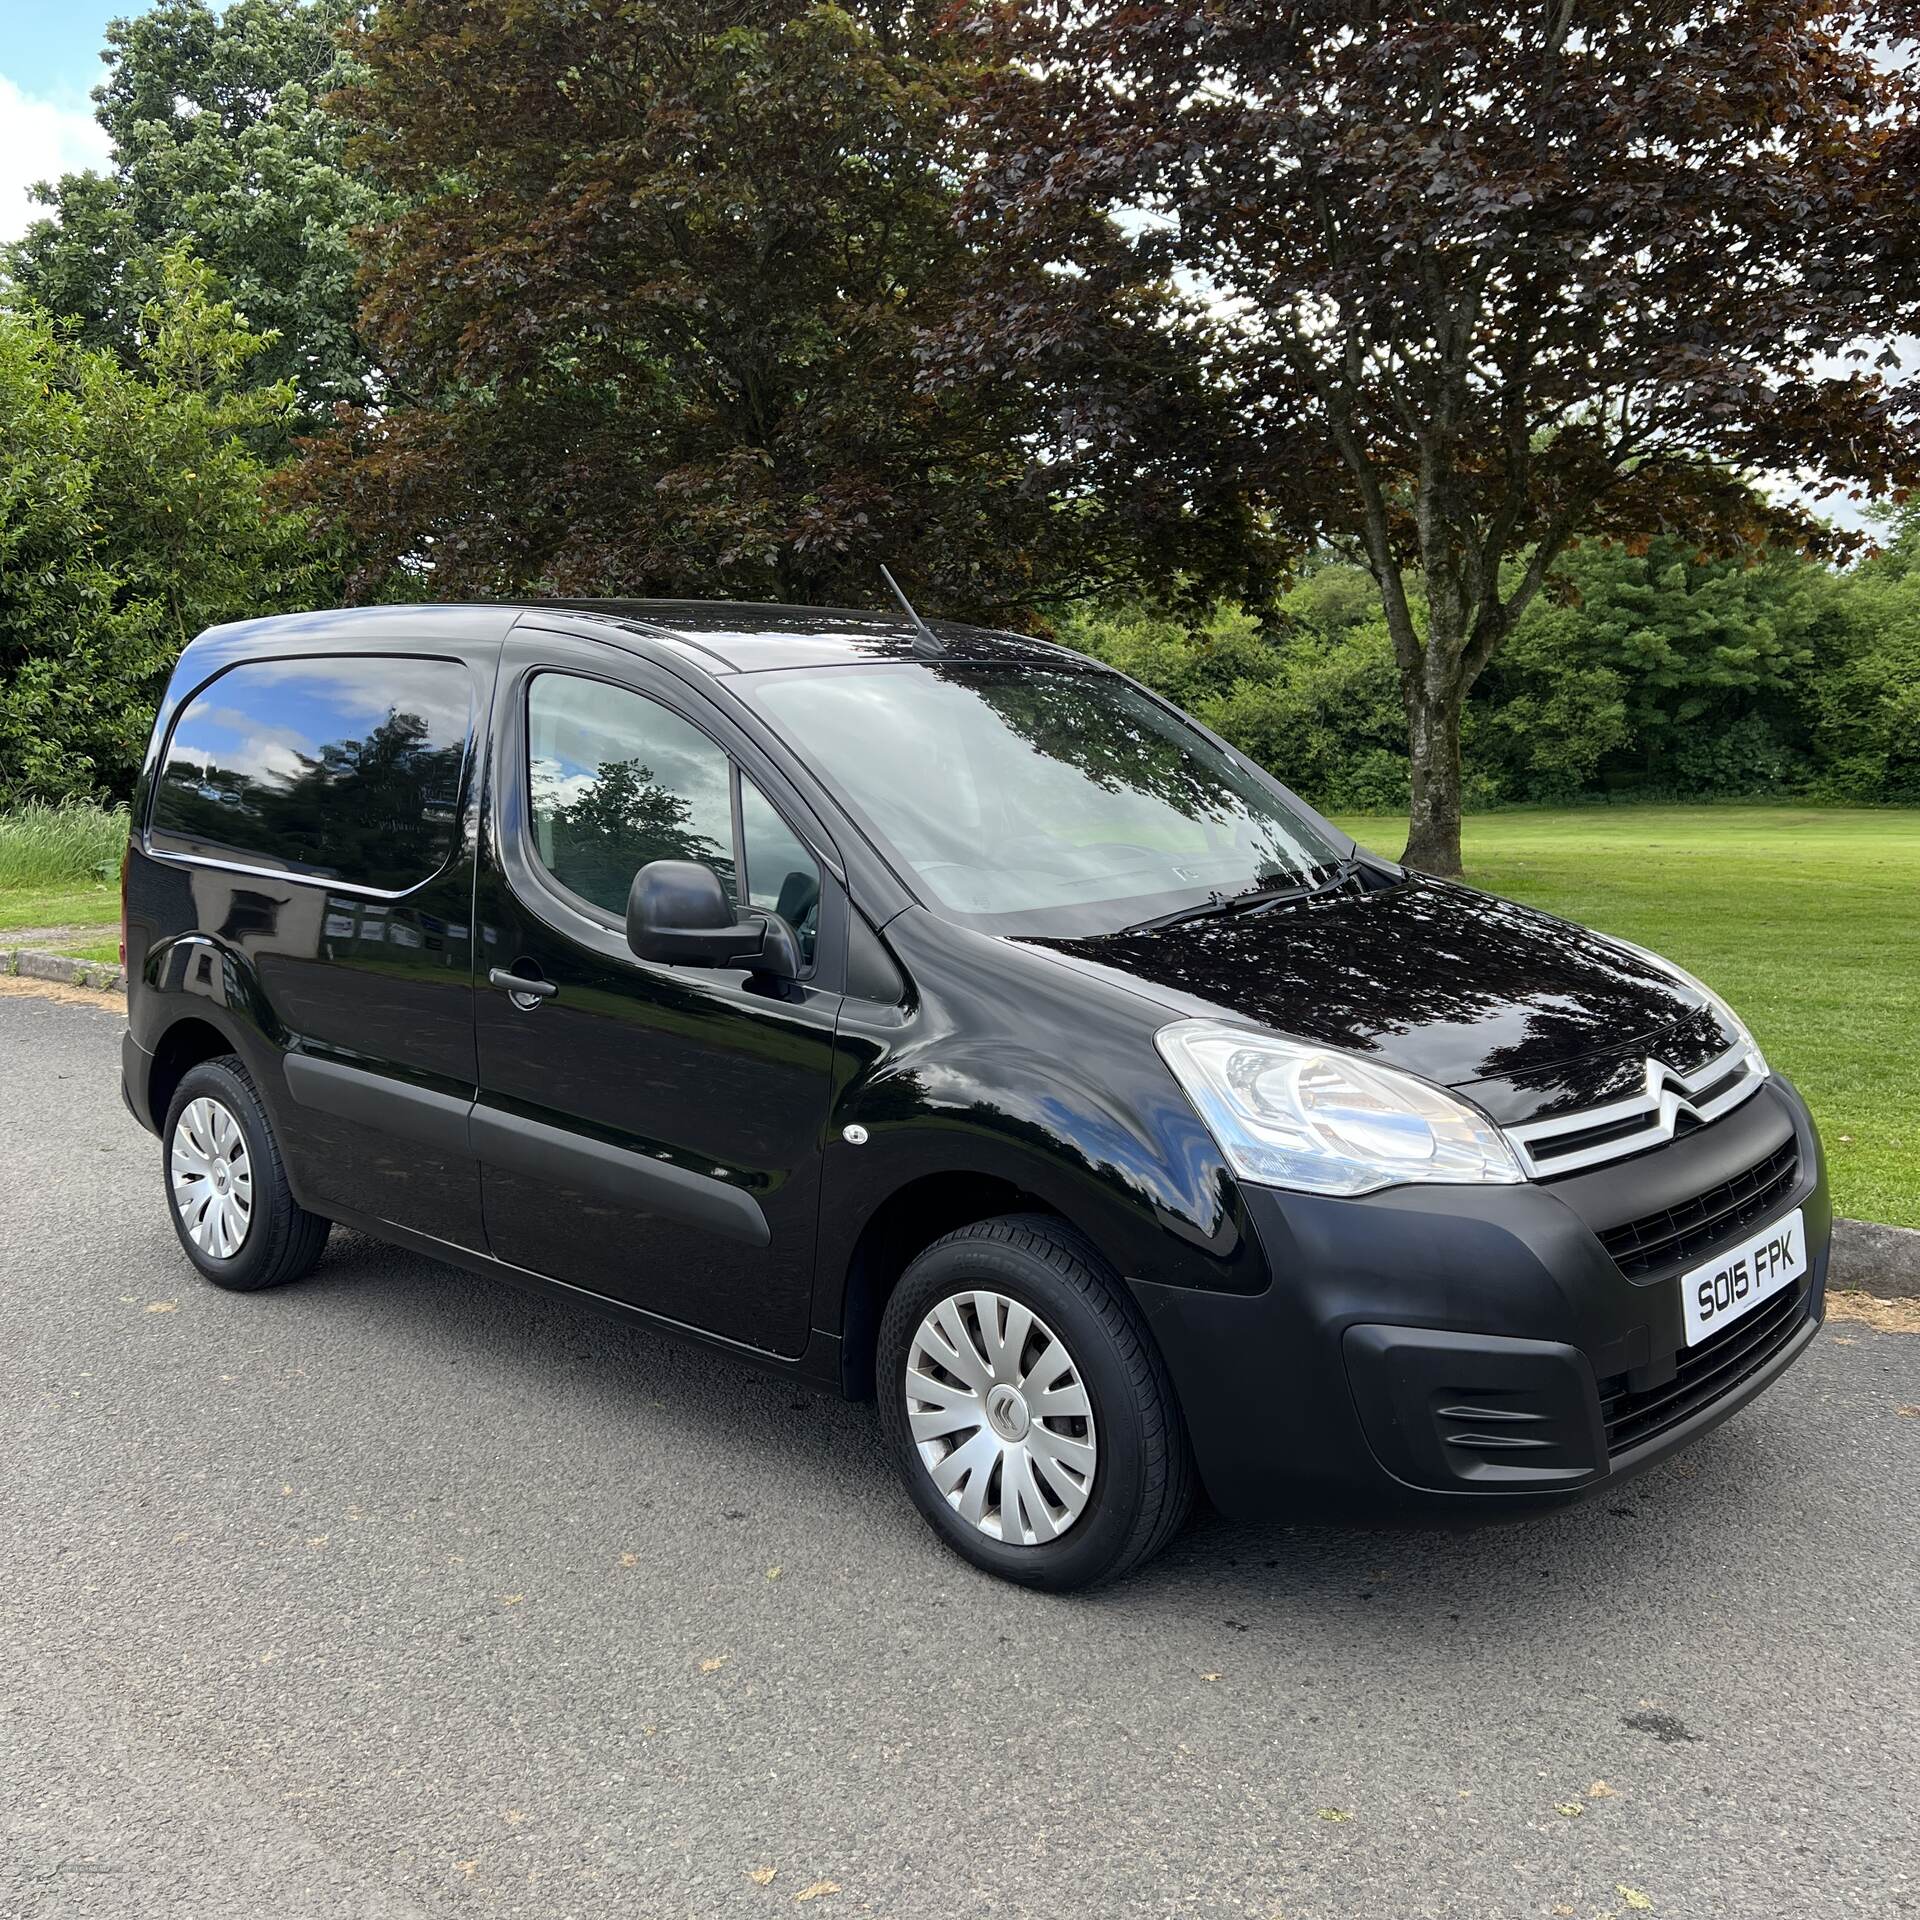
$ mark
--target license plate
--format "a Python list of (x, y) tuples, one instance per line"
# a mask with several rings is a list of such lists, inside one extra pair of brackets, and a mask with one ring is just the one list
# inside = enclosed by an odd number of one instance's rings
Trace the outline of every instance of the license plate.
[(1759, 1230), (1755, 1235), (1683, 1276), (1681, 1284), (1687, 1346), (1693, 1346), (1788, 1287), (1807, 1270), (1803, 1214), (1797, 1210)]

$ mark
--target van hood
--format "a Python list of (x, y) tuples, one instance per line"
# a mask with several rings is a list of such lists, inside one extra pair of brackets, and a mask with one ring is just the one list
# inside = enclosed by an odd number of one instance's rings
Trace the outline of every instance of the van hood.
[(1466, 887), (1411, 875), (1403, 883), (1155, 929), (1085, 938), (1028, 942), (1146, 989), (1177, 1015), (1239, 1017), (1302, 1039), (1373, 1055), (1442, 1085), (1470, 1089), (1499, 1121), (1598, 1102), (1638, 1079), (1651, 1052), (1685, 1072), (1732, 1044), (1703, 996), (1616, 943), (1566, 921)]

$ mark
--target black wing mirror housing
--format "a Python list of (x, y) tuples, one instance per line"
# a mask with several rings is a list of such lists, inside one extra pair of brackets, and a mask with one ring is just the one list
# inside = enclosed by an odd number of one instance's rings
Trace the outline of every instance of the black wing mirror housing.
[(798, 941), (791, 928), (777, 916), (737, 918), (718, 874), (701, 862), (665, 859), (647, 863), (634, 877), (627, 904), (626, 930), (629, 947), (639, 958), (657, 963), (721, 968), (741, 966), (757, 974), (784, 979), (796, 978), (801, 968)]

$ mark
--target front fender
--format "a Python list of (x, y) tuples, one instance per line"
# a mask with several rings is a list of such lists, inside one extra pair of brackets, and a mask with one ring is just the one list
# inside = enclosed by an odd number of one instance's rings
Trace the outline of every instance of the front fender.
[(1250, 1295), (1269, 1285), (1267, 1265), (1241, 1194), (1212, 1138), (1158, 1055), (1152, 1037), (1166, 1015), (1152, 1003), (1004, 943), (944, 925), (898, 942), (915, 990), (905, 1007), (884, 1010), (850, 1002), (838, 1034), (838, 1069), (826, 1140), (816, 1324), (837, 1327), (845, 1279), (865, 1229), (880, 1209), (915, 1184), (958, 1173), (1003, 1182), (1071, 1220), (1125, 1278), (1157, 1284)]

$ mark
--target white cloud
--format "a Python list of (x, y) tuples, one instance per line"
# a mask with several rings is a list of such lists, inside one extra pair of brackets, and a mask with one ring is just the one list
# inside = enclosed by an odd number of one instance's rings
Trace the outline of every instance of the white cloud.
[(55, 179), (64, 172), (104, 167), (111, 151), (105, 131), (94, 121), (91, 104), (82, 99), (55, 100), (29, 94), (0, 73), (0, 241), (17, 238), (42, 211), (28, 197), (35, 181)]

